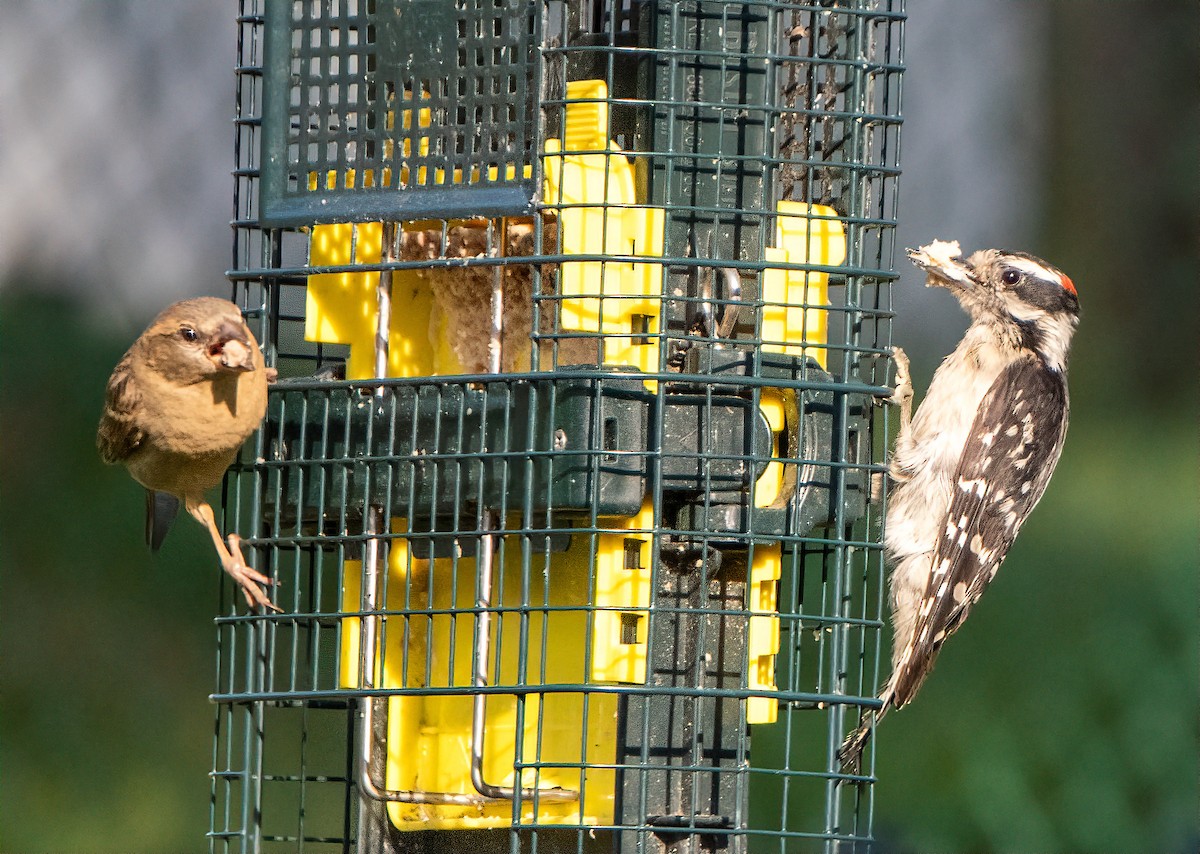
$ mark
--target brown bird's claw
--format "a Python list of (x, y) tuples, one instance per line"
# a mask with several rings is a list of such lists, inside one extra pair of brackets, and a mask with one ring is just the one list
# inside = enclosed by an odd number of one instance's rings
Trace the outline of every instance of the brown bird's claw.
[(249, 607), (253, 608), (257, 606), (276, 612), (282, 612), (282, 609), (275, 605), (259, 585), (274, 586), (276, 582), (246, 564), (242, 555), (239, 535), (230, 533), (227, 538), (229, 549), (228, 558), (222, 555), (222, 564), (224, 569), (239, 585)]

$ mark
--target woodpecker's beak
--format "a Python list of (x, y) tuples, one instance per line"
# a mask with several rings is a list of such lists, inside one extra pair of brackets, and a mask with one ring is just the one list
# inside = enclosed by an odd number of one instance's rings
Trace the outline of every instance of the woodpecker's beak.
[(941, 287), (952, 289), (972, 289), (978, 284), (973, 268), (967, 263), (960, 260), (961, 252), (957, 241), (944, 241), (936, 240), (918, 249), (907, 249), (906, 252), (915, 265), (927, 273), (926, 286)]
[(245, 372), (255, 370), (253, 350), (243, 329), (230, 323), (223, 323), (213, 337), (208, 349), (209, 356), (220, 369), (231, 372)]

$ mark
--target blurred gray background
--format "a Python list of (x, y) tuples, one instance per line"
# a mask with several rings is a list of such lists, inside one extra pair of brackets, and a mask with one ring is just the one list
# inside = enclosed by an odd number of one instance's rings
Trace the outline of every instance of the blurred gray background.
[[(993, 246), (1030, 250), (1067, 271), (1079, 287), (1084, 313), (1072, 363), (1073, 423), (1060, 471), (984, 603), (948, 648), (916, 705), (890, 717), (879, 738), (875, 817), (880, 851), (1194, 851), (1197, 847), (1197, 445), (1198, 283), (1197, 10), (1195, 4), (1147, 0), (913, 0), (907, 32), (899, 243), (914, 247), (935, 238), (958, 239), (966, 251)], [(212, 733), (217, 572), (203, 530), (184, 521), (154, 560), (141, 547), (141, 495), (123, 472), (102, 467), (91, 446), (108, 373), (131, 339), (162, 306), (185, 295), (229, 293), (222, 273), (231, 265), (235, 4), (133, 0), (0, 0), (0, 452), (3, 497), (0, 692), (0, 846), (6, 851), (207, 851)], [(913, 357), (918, 393), (966, 324), (955, 304), (899, 259), (894, 337)]]

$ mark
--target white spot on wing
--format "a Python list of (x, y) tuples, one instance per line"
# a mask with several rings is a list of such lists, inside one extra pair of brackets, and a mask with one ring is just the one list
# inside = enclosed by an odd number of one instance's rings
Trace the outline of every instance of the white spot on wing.
[[(958, 482), (959, 488), (965, 492), (969, 493), (974, 490), (977, 495), (981, 497), (985, 494), (986, 488), (986, 482), (981, 479), (972, 479), (960, 478)], [(959, 527), (965, 527), (965, 523), (961, 523)]]

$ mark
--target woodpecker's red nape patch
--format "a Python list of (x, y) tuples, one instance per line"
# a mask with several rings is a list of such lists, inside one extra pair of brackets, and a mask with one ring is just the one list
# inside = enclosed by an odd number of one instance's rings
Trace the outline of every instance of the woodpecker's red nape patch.
[(1078, 296), (1076, 289), (1070, 277), (1063, 273), (1060, 276), (1061, 286), (1076, 296)]

